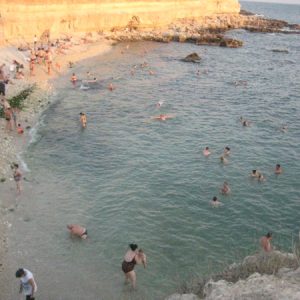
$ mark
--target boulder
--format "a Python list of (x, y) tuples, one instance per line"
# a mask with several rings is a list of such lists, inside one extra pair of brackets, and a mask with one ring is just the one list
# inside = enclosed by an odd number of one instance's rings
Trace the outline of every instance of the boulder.
[(243, 43), (242, 41), (237, 40), (229, 38), (223, 38), (220, 43), (220, 47), (224, 47), (235, 48), (242, 47)]
[(187, 62), (191, 62), (196, 63), (200, 62), (201, 58), (200, 57), (197, 53), (192, 53), (190, 54), (183, 59), (182, 60), (182, 61)]

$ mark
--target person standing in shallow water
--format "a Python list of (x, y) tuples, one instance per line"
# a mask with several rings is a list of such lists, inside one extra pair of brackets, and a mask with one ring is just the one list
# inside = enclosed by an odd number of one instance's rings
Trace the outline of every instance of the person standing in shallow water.
[(124, 257), (124, 259), (122, 263), (122, 271), (124, 272), (125, 276), (125, 282), (130, 281), (134, 290), (136, 287), (136, 275), (134, 269), (135, 265), (138, 264), (143, 264), (144, 268), (146, 268), (146, 256), (141, 248), (138, 251), (138, 245), (136, 244), (129, 244), (129, 248), (130, 248), (126, 253)]
[(80, 120), (82, 127), (82, 128), (86, 128), (87, 124), (87, 118), (85, 113), (81, 112), (80, 115)]
[(261, 237), (260, 242), (261, 248), (266, 252), (271, 252), (272, 248), (271, 243), (272, 237), (272, 233), (270, 232), (268, 232), (265, 236)]

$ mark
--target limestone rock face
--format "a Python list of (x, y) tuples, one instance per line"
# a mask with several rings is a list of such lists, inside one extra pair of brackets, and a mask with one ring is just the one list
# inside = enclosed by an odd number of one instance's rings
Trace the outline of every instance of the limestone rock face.
[(248, 300), (252, 299), (259, 300), (279, 300), (284, 299), (295, 300), (300, 299), (300, 268), (295, 271), (285, 271), (281, 276), (267, 275), (261, 275), (257, 273), (253, 274), (245, 280), (241, 280), (234, 284), (221, 280), (217, 282), (208, 282), (205, 287), (205, 300), (233, 300), (231, 299)]
[(238, 14), (240, 9), (239, 0), (142, 0), (140, 1), (132, 0), (29, 0), (0, 0), (0, 44), (7, 40), (26, 40), (32, 42), (35, 34), (39, 37), (46, 31), (49, 31), (51, 37), (56, 37), (64, 33), (85, 32), (106, 30), (115, 27), (124, 27), (130, 24), (134, 28), (138, 27), (141, 28), (159, 28), (164, 26), (179, 18), (195, 18), (220, 14)]

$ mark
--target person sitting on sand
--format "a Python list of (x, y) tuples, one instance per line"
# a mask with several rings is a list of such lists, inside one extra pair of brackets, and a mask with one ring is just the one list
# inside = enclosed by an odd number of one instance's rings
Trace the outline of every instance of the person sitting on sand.
[(218, 199), (215, 195), (212, 200), (210, 202), (211, 206), (216, 207), (221, 206), (219, 205), (223, 205), (222, 204)]
[(272, 233), (270, 232), (268, 232), (265, 236), (261, 237), (260, 242), (260, 244), (262, 248), (265, 252), (270, 252), (272, 249), (271, 241), (272, 239)]
[(231, 191), (231, 190), (228, 183), (225, 181), (224, 182), (223, 187), (221, 189), (221, 193), (225, 195), (229, 194)]
[(168, 119), (173, 118), (173, 116), (164, 114), (162, 114), (160, 115), (152, 118), (154, 119), (164, 121)]
[(207, 157), (207, 156), (211, 155), (211, 153), (209, 149), (209, 147), (205, 147), (205, 149), (203, 151), (203, 155)]
[(77, 224), (71, 224), (67, 225), (67, 227), (71, 234), (79, 237), (82, 239), (86, 239), (87, 237), (87, 233), (88, 235), (87, 229)]
[(83, 128), (86, 128), (87, 122), (87, 118), (85, 113), (81, 112), (80, 115), (80, 121)]
[(277, 174), (281, 174), (282, 173), (282, 169), (280, 164), (276, 164), (275, 170), (274, 173)]

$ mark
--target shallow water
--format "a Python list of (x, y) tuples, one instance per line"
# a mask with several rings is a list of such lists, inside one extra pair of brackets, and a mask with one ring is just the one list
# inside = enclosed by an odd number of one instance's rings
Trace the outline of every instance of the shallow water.
[[(24, 194), (16, 212), (10, 241), (12, 269), (22, 265), (35, 273), (39, 287), (39, 297), (43, 299), (160, 299), (176, 290), (182, 282), (196, 275), (208, 274), (256, 250), (258, 237), (270, 230), (274, 232), (274, 245), (288, 251), (299, 230), (299, 104), (300, 40), (295, 35), (265, 34), (251, 34), (239, 30), (229, 34), (244, 41), (245, 47), (238, 49), (229, 49), (182, 44), (132, 43), (127, 51), (125, 45), (118, 45), (107, 55), (85, 61), (73, 70), (82, 79), (89, 69), (102, 81), (99, 89), (81, 90), (69, 84), (70, 73), (56, 82), (55, 103), (44, 114), (24, 159), (30, 171), (26, 176), (30, 181), (24, 183)], [(138, 290), (134, 292), (123, 284), (124, 278), (120, 269), (123, 256), (129, 242), (137, 242), (148, 255), (149, 267), (145, 270), (137, 266)], [(85, 241), (70, 238), (65, 227), (67, 223), (78, 223), (87, 226), (90, 238)], [(179, 59), (192, 52), (198, 52), (202, 58), (201, 64), (182, 63)], [(232, 147), (228, 165), (224, 166), (219, 163), (219, 158), (226, 145)], [(252, 169), (259, 169), (267, 178), (266, 182), (260, 183), (248, 177)], [(224, 180), (229, 182), (233, 193), (226, 197), (218, 194)], [(80, 128), (78, 120), (81, 110), (88, 114), (88, 126), (84, 131)], [(209, 202), (216, 194), (225, 205), (216, 209), (210, 207)], [(150, 119), (161, 113), (173, 114), (173, 118), (163, 122)], [(251, 127), (243, 128), (239, 122), (240, 115), (252, 121)], [(273, 173), (275, 163), (280, 163), (285, 172), (277, 177)], [(202, 148), (209, 146), (213, 153), (208, 159), (202, 156)], [(137, 67), (133, 77), (129, 70), (145, 61), (151, 66), (146, 68)], [(288, 49), (288, 54), (271, 52), (273, 48)], [(112, 93), (105, 88), (111, 81), (117, 87)], [(288, 124), (288, 131), (284, 134), (278, 129), (284, 124)], [(247, 81), (247, 85), (235, 86), (234, 81)], [(155, 105), (158, 100), (164, 101), (160, 110)], [(149, 74), (150, 69), (154, 71), (154, 75)]]

